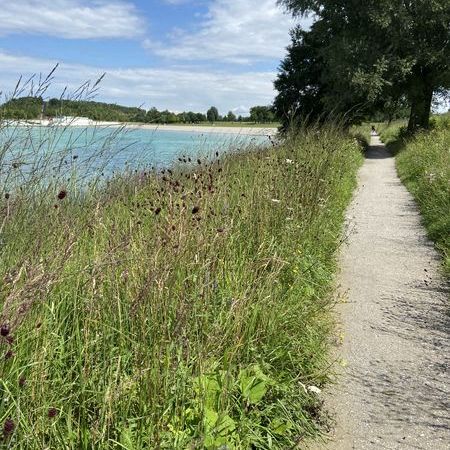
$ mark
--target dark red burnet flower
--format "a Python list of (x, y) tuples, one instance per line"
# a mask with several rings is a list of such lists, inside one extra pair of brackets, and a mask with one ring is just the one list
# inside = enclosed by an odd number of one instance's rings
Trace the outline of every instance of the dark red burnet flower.
[(9, 193), (5, 193), (4, 198), (5, 196), (6, 201), (7, 200), (10, 198), (10, 194)]
[(161, 212), (161, 208), (159, 207), (157, 207), (154, 211), (155, 215), (157, 215)]
[(57, 197), (59, 200), (63, 200), (67, 196), (67, 192), (66, 190), (62, 190), (58, 193)]
[(56, 408), (52, 407), (48, 409), (48, 416), (49, 418), (53, 418), (56, 417), (58, 412)]
[(20, 387), (24, 387), (26, 383), (26, 378), (23, 376), (22, 375), (19, 379), (19, 383), (18, 381)]
[(5, 337), (9, 335), (10, 331), (10, 328), (8, 324), (3, 324), (0, 329), (0, 332), (1, 336)]
[(199, 212), (200, 208), (198, 206), (194, 206), (192, 209), (192, 214), (197, 214)]
[(15, 428), (15, 422), (11, 419), (9, 418), (5, 420), (3, 427), (3, 432), (5, 436), (8, 436), (12, 434)]

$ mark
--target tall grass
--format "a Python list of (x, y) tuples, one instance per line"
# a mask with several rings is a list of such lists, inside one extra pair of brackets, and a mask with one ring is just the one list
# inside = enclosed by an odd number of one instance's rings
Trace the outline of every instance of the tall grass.
[(397, 141), (396, 148), (398, 150), (397, 167), (400, 177), (414, 197), (419, 207), (430, 237), (435, 242), (437, 247), (444, 254), (444, 267), (447, 273), (450, 274), (450, 155), (449, 143), (450, 139), (450, 121), (444, 117), (435, 119), (434, 131), (421, 133), (412, 138)]
[(189, 162), (187, 156), (166, 170), (116, 176), (106, 184), (77, 189), (75, 182), (60, 190), (55, 183), (35, 192), (32, 182), (14, 190), (2, 186), (0, 252), (0, 328), (0, 421), (3, 428), (1, 446), (20, 449), (203, 449), (285, 449), (297, 445), (304, 437), (316, 435), (323, 425), (316, 390), (328, 380), (327, 352), (330, 324), (328, 312), (332, 305), (331, 287), (344, 210), (350, 198), (361, 157), (360, 146), (337, 129), (307, 130), (270, 149), (248, 148), (238, 153)]

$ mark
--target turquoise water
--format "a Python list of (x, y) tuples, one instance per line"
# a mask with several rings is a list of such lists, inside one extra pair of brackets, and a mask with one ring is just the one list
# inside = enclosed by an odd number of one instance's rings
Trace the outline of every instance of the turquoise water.
[(22, 179), (32, 176), (60, 178), (75, 174), (89, 178), (98, 174), (107, 177), (119, 172), (149, 168), (156, 169), (169, 166), (183, 156), (192, 159), (230, 151), (239, 151), (251, 145), (264, 145), (269, 143), (267, 136), (256, 136), (176, 131), (116, 128), (103, 128), (89, 127), (85, 128), (69, 127), (17, 127), (11, 126), (0, 127), (0, 177), (16, 184)]

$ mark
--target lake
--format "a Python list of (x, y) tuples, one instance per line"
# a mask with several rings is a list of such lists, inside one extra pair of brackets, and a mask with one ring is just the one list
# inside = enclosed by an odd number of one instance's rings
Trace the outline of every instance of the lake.
[(204, 133), (193, 131), (167, 131), (163, 129), (154, 130), (134, 128), (90, 127), (28, 127), (9, 125), (0, 127), (0, 178), (3, 184), (6, 180), (8, 185), (17, 185), (32, 176), (60, 178), (75, 174), (88, 178), (99, 174), (108, 177), (117, 172), (143, 169), (152, 167), (156, 169), (169, 166), (183, 155), (195, 159), (199, 156), (206, 157), (217, 152), (238, 151), (252, 145), (269, 145), (269, 137), (241, 134)]

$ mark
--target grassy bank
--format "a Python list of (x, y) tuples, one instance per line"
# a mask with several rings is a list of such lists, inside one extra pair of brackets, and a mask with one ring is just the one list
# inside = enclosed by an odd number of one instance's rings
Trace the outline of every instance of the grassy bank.
[(362, 157), (356, 141), (331, 128), (304, 133), (268, 150), (252, 149), (206, 161), (183, 162), (161, 174), (143, 173), (115, 179), (105, 188), (83, 192), (55, 187), (53, 194), (38, 195), (29, 187), (0, 199), (2, 229), (0, 250), (1, 306), (0, 416), (4, 448), (31, 449), (288, 449), (318, 432), (321, 426), (320, 403), (316, 388), (327, 382), (328, 374), (327, 350), (331, 323), (328, 312), (332, 305), (331, 285), (344, 211), (355, 185), (355, 174)]
[(450, 274), (450, 184), (450, 154), (449, 150), (450, 134), (450, 120), (443, 118), (435, 121), (433, 130), (419, 134), (413, 138), (397, 139), (391, 139), (391, 145), (397, 153), (397, 168), (400, 177), (414, 197), (419, 207), (430, 238), (436, 243), (436, 247), (441, 251), (444, 257), (444, 267), (447, 273)]

